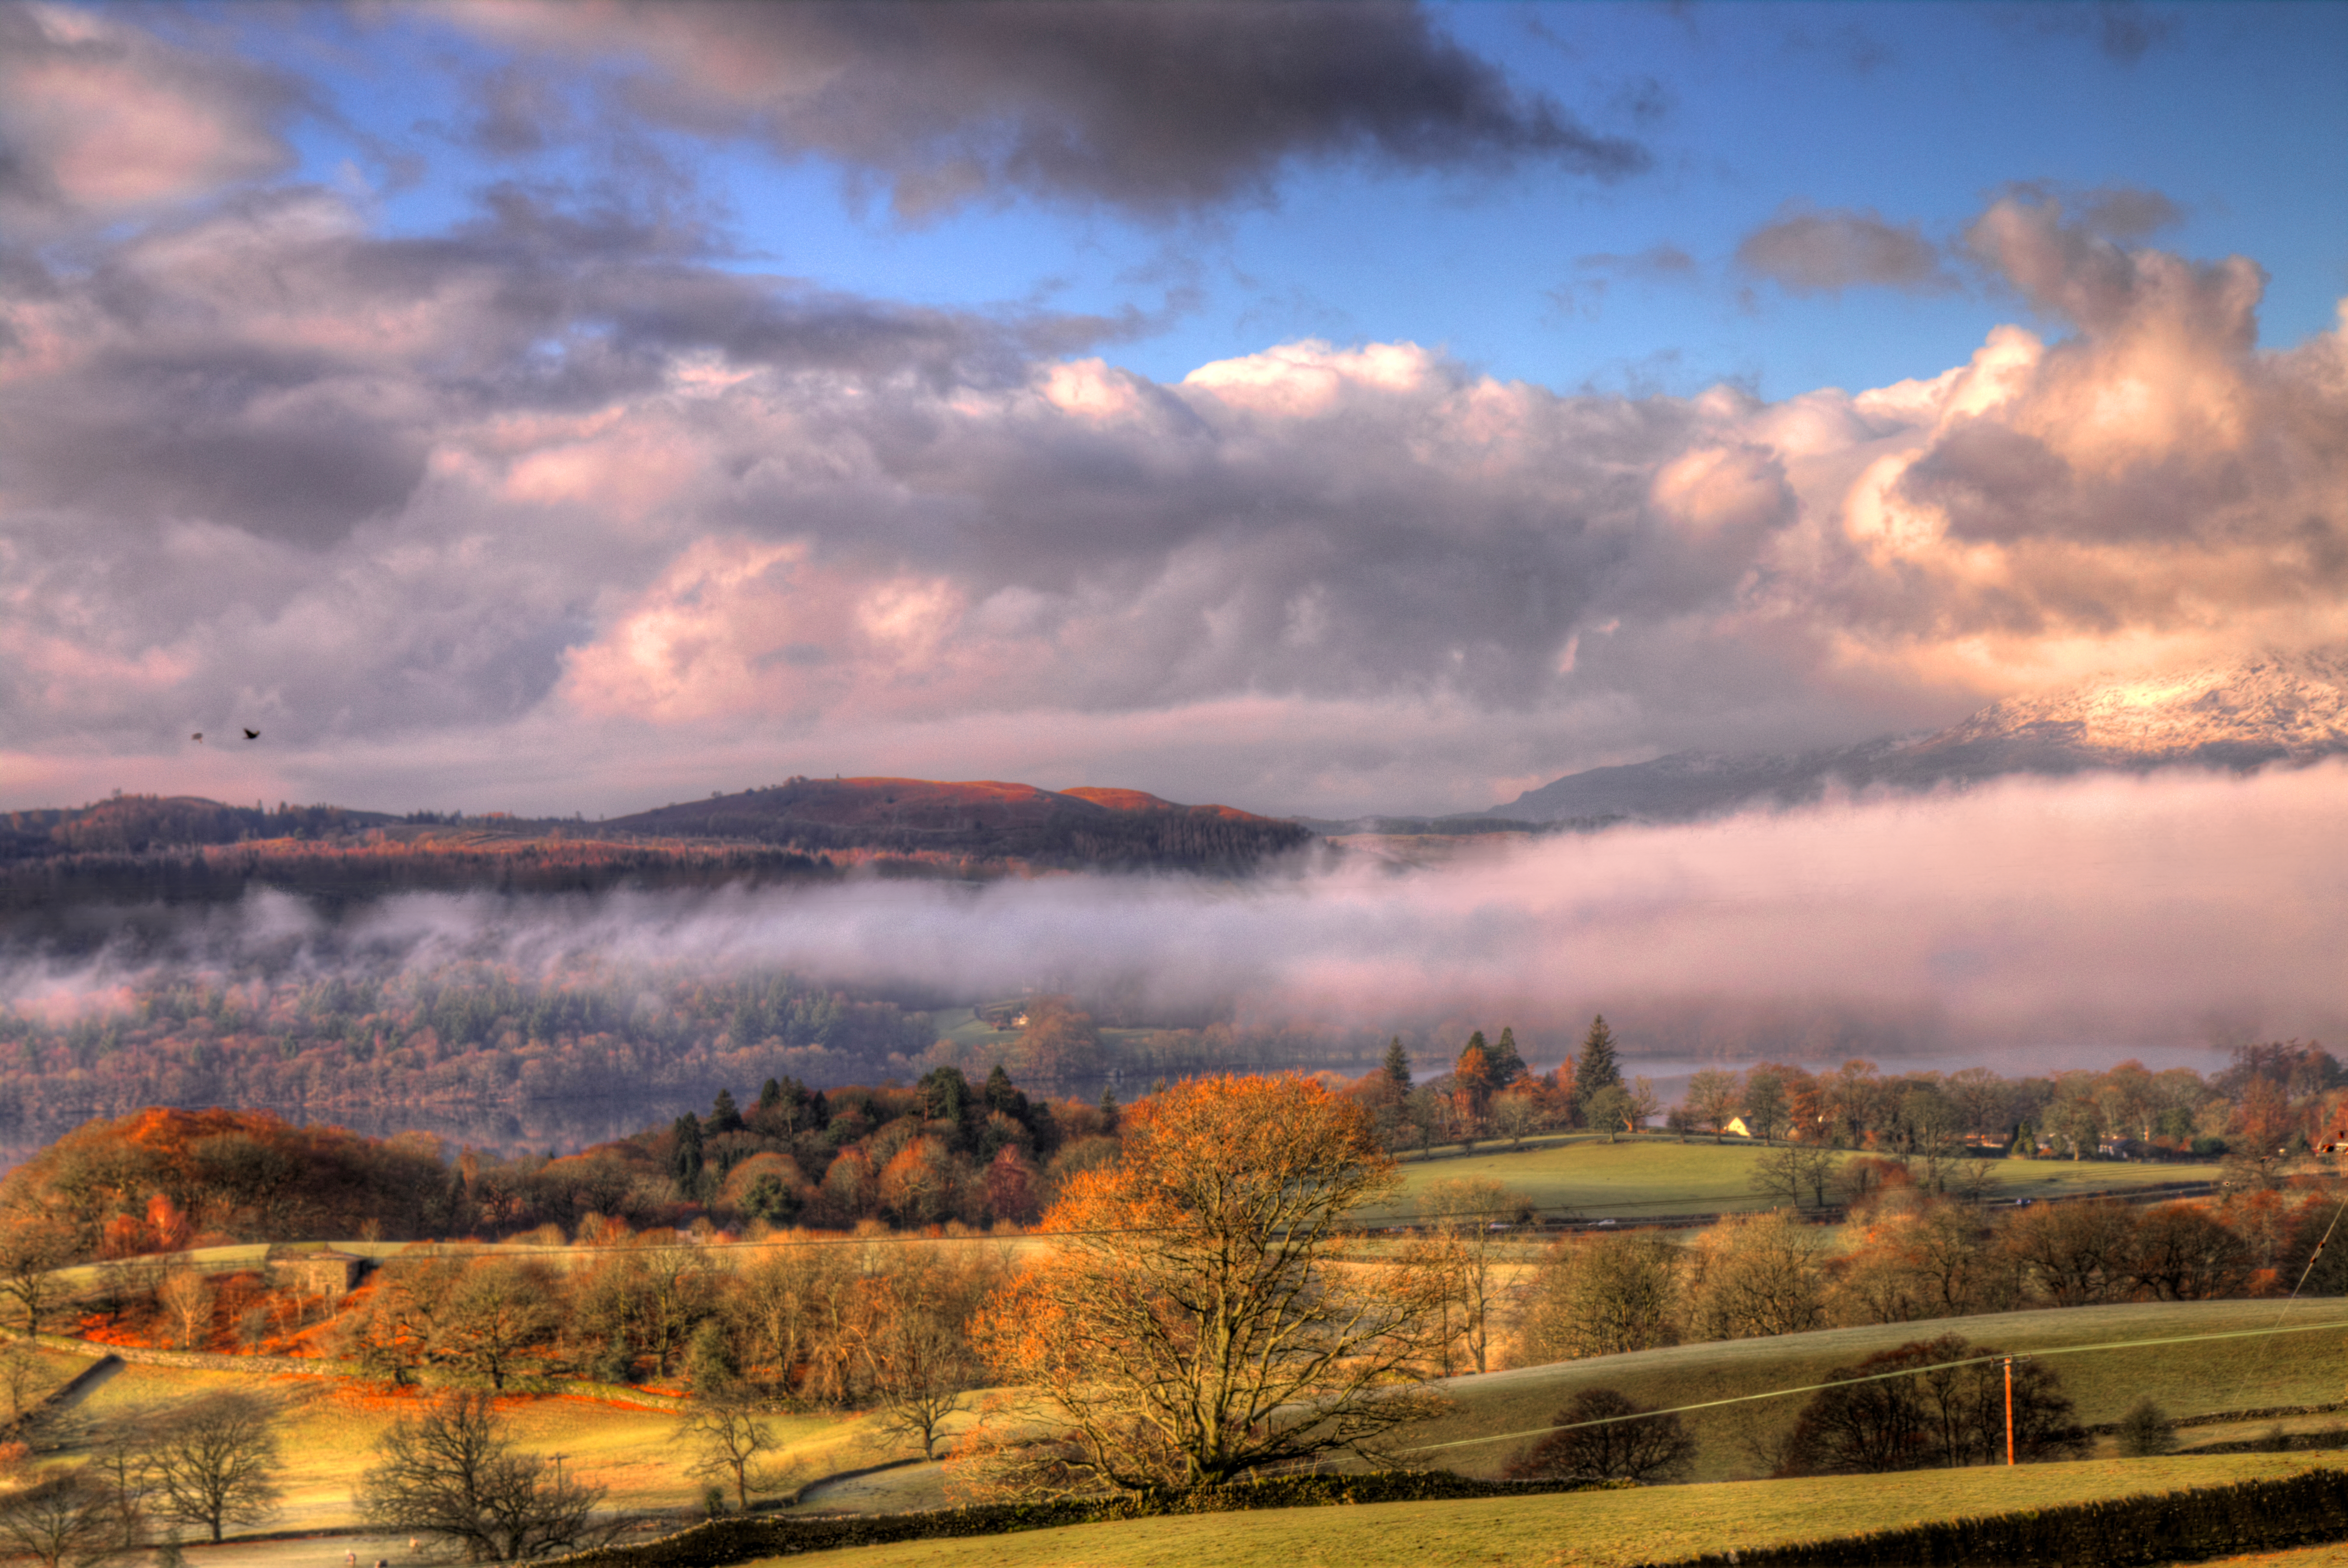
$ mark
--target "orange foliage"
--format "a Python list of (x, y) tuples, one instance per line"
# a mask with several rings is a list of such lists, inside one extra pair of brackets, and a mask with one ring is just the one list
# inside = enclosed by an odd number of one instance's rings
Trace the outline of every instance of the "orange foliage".
[(1073, 1176), (1043, 1222), (1059, 1242), (993, 1300), (975, 1327), (980, 1346), (1007, 1378), (1036, 1388), (1057, 1422), (1052, 1439), (1036, 1445), (983, 1431), (971, 1448), (981, 1477), (1027, 1489), (1107, 1484), (1123, 1490), (1210, 1483), (1338, 1450), (1364, 1451), (1403, 1423), (1428, 1414), (1427, 1400), (1406, 1390), (1420, 1379), (1434, 1340), (1426, 1281), (1387, 1270), (1374, 1286), (1346, 1268), (1345, 1215), (1395, 1180), (1365, 1108), (1308, 1078), (1225, 1077), (1188, 1081), (1149, 1097), (1130, 1110), (1121, 1160)]

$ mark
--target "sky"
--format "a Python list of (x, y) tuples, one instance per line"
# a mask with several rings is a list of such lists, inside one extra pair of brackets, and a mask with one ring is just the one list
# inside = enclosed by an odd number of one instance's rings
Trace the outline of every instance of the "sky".
[(821, 771), (1125, 786), (1279, 814), (1479, 810), (1571, 770), (1677, 751), (1817, 746), (1947, 723), (1988, 701), (2090, 676), (2348, 637), (2348, 5), (632, 5), (513, 4), (0, 5), (0, 809), (79, 803), (118, 789), (371, 807), (601, 815)]

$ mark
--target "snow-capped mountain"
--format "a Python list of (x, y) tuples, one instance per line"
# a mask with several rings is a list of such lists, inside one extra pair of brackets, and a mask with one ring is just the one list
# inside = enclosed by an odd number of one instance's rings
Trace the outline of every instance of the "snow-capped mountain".
[(2269, 655), (2155, 675), (2104, 678), (2054, 695), (2002, 700), (1942, 730), (1919, 736), (1886, 737), (1847, 748), (1780, 754), (1677, 753), (1638, 764), (1584, 770), (1540, 787), (1486, 814), (1537, 822), (1612, 815), (1652, 820), (1688, 820), (1760, 802), (1797, 803), (1818, 798), (1832, 784), (1916, 789), (2015, 773), (2060, 774), (2092, 769), (2143, 769), (2177, 765), (2250, 769), (2271, 763), (2302, 763), (2348, 751), (2348, 648)]

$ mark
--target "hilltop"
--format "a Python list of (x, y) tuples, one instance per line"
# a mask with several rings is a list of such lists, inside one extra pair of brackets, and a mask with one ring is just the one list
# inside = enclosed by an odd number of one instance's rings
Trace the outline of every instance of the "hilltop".
[(1000, 781), (942, 782), (893, 778), (792, 778), (780, 785), (641, 812), (598, 825), (602, 830), (787, 846), (809, 851), (857, 849), (1116, 870), (1173, 868), (1204, 871), (1242, 871), (1305, 842), (1311, 835), (1303, 826), (1217, 805), (1184, 806), (1137, 789), (1083, 787), (1059, 791)]
[(84, 946), (137, 926), (126, 910), (234, 902), (256, 887), (292, 892), (328, 908), (410, 891), (528, 894), (833, 881), (860, 869), (892, 875), (982, 879), (1040, 870), (1241, 874), (1311, 840), (1308, 828), (1216, 805), (1187, 806), (1129, 789), (1046, 790), (1025, 784), (869, 779), (809, 779), (663, 807), (605, 821), (414, 813), (405, 817), (329, 805), (242, 808), (196, 797), (122, 796), (87, 806), (0, 813), (0, 933)]
[(1832, 786), (1920, 790), (2016, 774), (2054, 776), (2100, 769), (2139, 771), (2178, 766), (2249, 769), (2271, 764), (2298, 765), (2348, 753), (2348, 648), (2271, 655), (2159, 674), (2106, 677), (2054, 694), (2001, 700), (1938, 732), (1878, 738), (1848, 747), (1776, 753), (1679, 752), (1636, 764), (1589, 769), (1562, 777), (1478, 816), (1538, 823), (1609, 816), (1658, 821), (1695, 820), (1756, 804), (1794, 805), (1818, 799)]

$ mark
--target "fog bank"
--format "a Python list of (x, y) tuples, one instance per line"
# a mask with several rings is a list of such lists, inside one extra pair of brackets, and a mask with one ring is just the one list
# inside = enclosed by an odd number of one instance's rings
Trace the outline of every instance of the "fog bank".
[[(1445, 863), (1405, 872), (1359, 851), (1330, 855), (1295, 874), (1248, 882), (1062, 876), (976, 887), (880, 880), (819, 889), (518, 901), (489, 897), (403, 896), (331, 923), (285, 894), (189, 920), (175, 964), (207, 969), (398, 970), (476, 959), (542, 974), (583, 962), (739, 968), (768, 966), (934, 999), (969, 1001), (1035, 987), (1111, 999), (1136, 1020), (1225, 1016), (1251, 1025), (1301, 1020), (1384, 1029), (1514, 1021), (1550, 1057), (1594, 1010), (1608, 1012), (1634, 1049), (1679, 1055), (1959, 1053), (1996, 1065), (2011, 1047), (2176, 1051), (2228, 1037), (2338, 1037), (2348, 1002), (2348, 763), (2243, 777), (2194, 773), (2013, 780), (1934, 798), (1866, 798), (1715, 822), (1465, 847)], [(19, 1008), (99, 1009), (154, 968), (113, 955), (66, 968), (19, 956), (0, 994)]]

